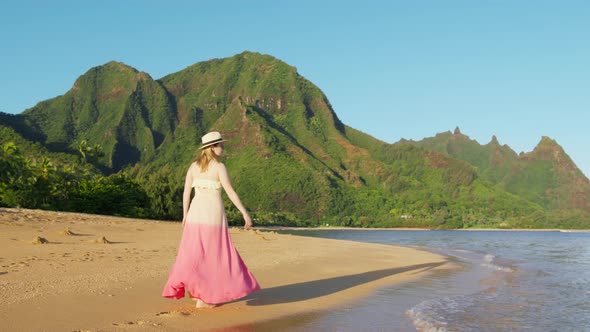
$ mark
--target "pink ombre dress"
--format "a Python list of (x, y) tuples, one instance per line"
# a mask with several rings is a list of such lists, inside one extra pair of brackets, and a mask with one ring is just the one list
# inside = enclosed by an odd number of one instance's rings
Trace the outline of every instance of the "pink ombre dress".
[(213, 166), (212, 172), (200, 173), (198, 166), (194, 162), (188, 170), (192, 176), (195, 194), (191, 202), (175, 262), (170, 272), (168, 280), (161, 295), (168, 298), (180, 299), (185, 296), (186, 289), (192, 297), (200, 299), (206, 303), (215, 304), (231, 301), (245, 296), (252, 292), (260, 289), (258, 282), (248, 270), (231, 240), (228, 230), (227, 220), (221, 195), (222, 186)]

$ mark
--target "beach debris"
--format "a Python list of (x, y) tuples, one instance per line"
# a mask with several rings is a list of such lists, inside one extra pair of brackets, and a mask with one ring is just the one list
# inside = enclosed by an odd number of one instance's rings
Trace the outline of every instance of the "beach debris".
[(50, 242), (46, 239), (42, 237), (38, 236), (30, 243), (35, 244), (46, 244)]
[(272, 234), (276, 234), (276, 232), (268, 231), (260, 231), (256, 229), (256, 230), (253, 231), (253, 233), (263, 240), (267, 240), (265, 241), (271, 240), (263, 235)]
[[(141, 320), (137, 321), (128, 321), (124, 323), (112, 323), (113, 326), (120, 326), (122, 327), (126, 325), (142, 325), (146, 324), (146, 322)], [(156, 326), (155, 324), (154, 326)]]
[(67, 229), (60, 232), (61, 235), (72, 236), (74, 236), (79, 235), (73, 232), (68, 228)]
[(108, 240), (107, 240), (105, 236), (103, 236), (99, 239), (97, 239), (96, 238), (95, 243), (102, 244), (111, 244), (112, 242)]

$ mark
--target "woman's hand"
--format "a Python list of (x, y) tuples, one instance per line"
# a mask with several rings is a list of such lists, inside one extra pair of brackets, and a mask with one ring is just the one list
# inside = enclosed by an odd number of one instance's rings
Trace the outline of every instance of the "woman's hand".
[(245, 221), (244, 228), (247, 229), (251, 228), (253, 224), (252, 222), (252, 218), (247, 213), (243, 215), (244, 221)]
[(183, 217), (182, 224), (182, 226), (184, 226), (186, 222), (186, 217), (187, 216)]

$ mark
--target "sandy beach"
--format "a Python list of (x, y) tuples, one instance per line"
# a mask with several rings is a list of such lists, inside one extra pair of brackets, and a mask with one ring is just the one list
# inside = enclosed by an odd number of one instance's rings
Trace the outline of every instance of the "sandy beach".
[(268, 230), (246, 230), (235, 228), (229, 233), (246, 264), (259, 281), (263, 289), (242, 299), (210, 309), (195, 309), (192, 299), (170, 300), (160, 296), (170, 268), (174, 261), (182, 225), (177, 223), (72, 213), (0, 208), (0, 320), (5, 331), (205, 331), (210, 330), (247, 331), (249, 324), (302, 314), (320, 313), (369, 295), (379, 287), (410, 281), (438, 269), (452, 268), (445, 257), (404, 247), (284, 235)]

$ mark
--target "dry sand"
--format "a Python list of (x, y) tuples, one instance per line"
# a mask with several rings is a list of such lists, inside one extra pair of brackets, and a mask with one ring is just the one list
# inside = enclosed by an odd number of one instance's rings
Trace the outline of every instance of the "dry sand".
[(272, 231), (231, 229), (231, 236), (243, 259), (264, 289), (237, 301), (211, 309), (196, 309), (191, 299), (173, 300), (162, 298), (160, 294), (174, 260), (181, 233), (181, 223), (174, 223), (72, 213), (0, 208), (0, 321), (4, 331), (204, 331), (213, 329), (226, 331), (247, 330), (252, 323), (311, 312), (322, 312), (370, 294), (377, 288), (418, 278), (434, 269), (450, 268), (450, 264), (442, 256), (403, 247), (276, 234)]

